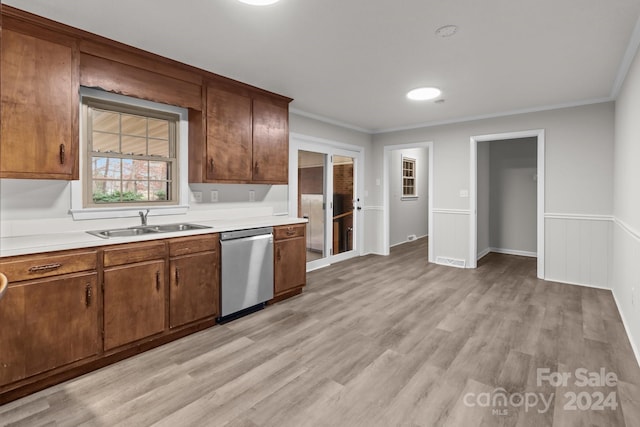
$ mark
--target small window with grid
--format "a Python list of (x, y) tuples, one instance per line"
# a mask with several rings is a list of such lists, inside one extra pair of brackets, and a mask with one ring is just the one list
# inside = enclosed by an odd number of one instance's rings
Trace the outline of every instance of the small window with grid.
[(402, 198), (413, 198), (417, 197), (416, 180), (416, 160), (411, 158), (406, 157), (402, 157)]
[(84, 169), (85, 194), (84, 203), (85, 207), (113, 206), (144, 206), (177, 204), (178, 175), (177, 148), (177, 125), (179, 118), (172, 114), (98, 100), (84, 99), (84, 107), (87, 126), (86, 138), (87, 156)]

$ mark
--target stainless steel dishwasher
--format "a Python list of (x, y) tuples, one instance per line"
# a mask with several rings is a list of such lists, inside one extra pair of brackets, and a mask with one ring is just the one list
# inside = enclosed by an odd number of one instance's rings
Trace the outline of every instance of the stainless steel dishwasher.
[(223, 323), (264, 307), (265, 302), (273, 298), (273, 227), (263, 227), (259, 228), (220, 233), (221, 251), (221, 269), (220, 316), (219, 321)]

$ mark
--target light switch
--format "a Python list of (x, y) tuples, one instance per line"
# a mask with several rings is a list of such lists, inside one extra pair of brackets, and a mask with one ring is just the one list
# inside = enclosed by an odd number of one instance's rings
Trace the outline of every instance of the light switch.
[(255, 202), (255, 190), (249, 190), (249, 201), (251, 202)]
[(212, 190), (210, 194), (211, 196), (211, 202), (218, 202), (218, 190)]

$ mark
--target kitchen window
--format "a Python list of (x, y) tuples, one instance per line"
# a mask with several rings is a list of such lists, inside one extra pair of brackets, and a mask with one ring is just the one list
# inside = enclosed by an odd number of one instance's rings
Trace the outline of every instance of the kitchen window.
[(74, 220), (110, 218), (136, 217), (141, 209), (152, 209), (152, 215), (183, 214), (187, 212), (189, 196), (188, 177), (188, 111), (184, 108), (140, 99), (81, 86), (80, 142), (80, 180), (71, 182), (71, 213)]
[(402, 157), (402, 195), (403, 199), (417, 198), (416, 179), (416, 160), (411, 158), (406, 157)]
[(85, 172), (85, 206), (127, 205), (148, 206), (177, 203), (176, 190), (178, 183), (175, 171), (177, 167), (176, 132), (178, 117), (166, 113), (96, 100), (84, 99), (87, 129), (86, 139), (87, 157)]

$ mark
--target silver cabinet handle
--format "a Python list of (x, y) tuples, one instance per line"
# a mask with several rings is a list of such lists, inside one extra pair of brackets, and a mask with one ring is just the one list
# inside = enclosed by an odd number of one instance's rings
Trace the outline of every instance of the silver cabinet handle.
[(37, 272), (42, 272), (46, 271), (55, 270), (61, 267), (63, 265), (59, 263), (53, 263), (51, 264), (40, 265), (34, 266), (29, 268), (28, 271), (32, 273)]

